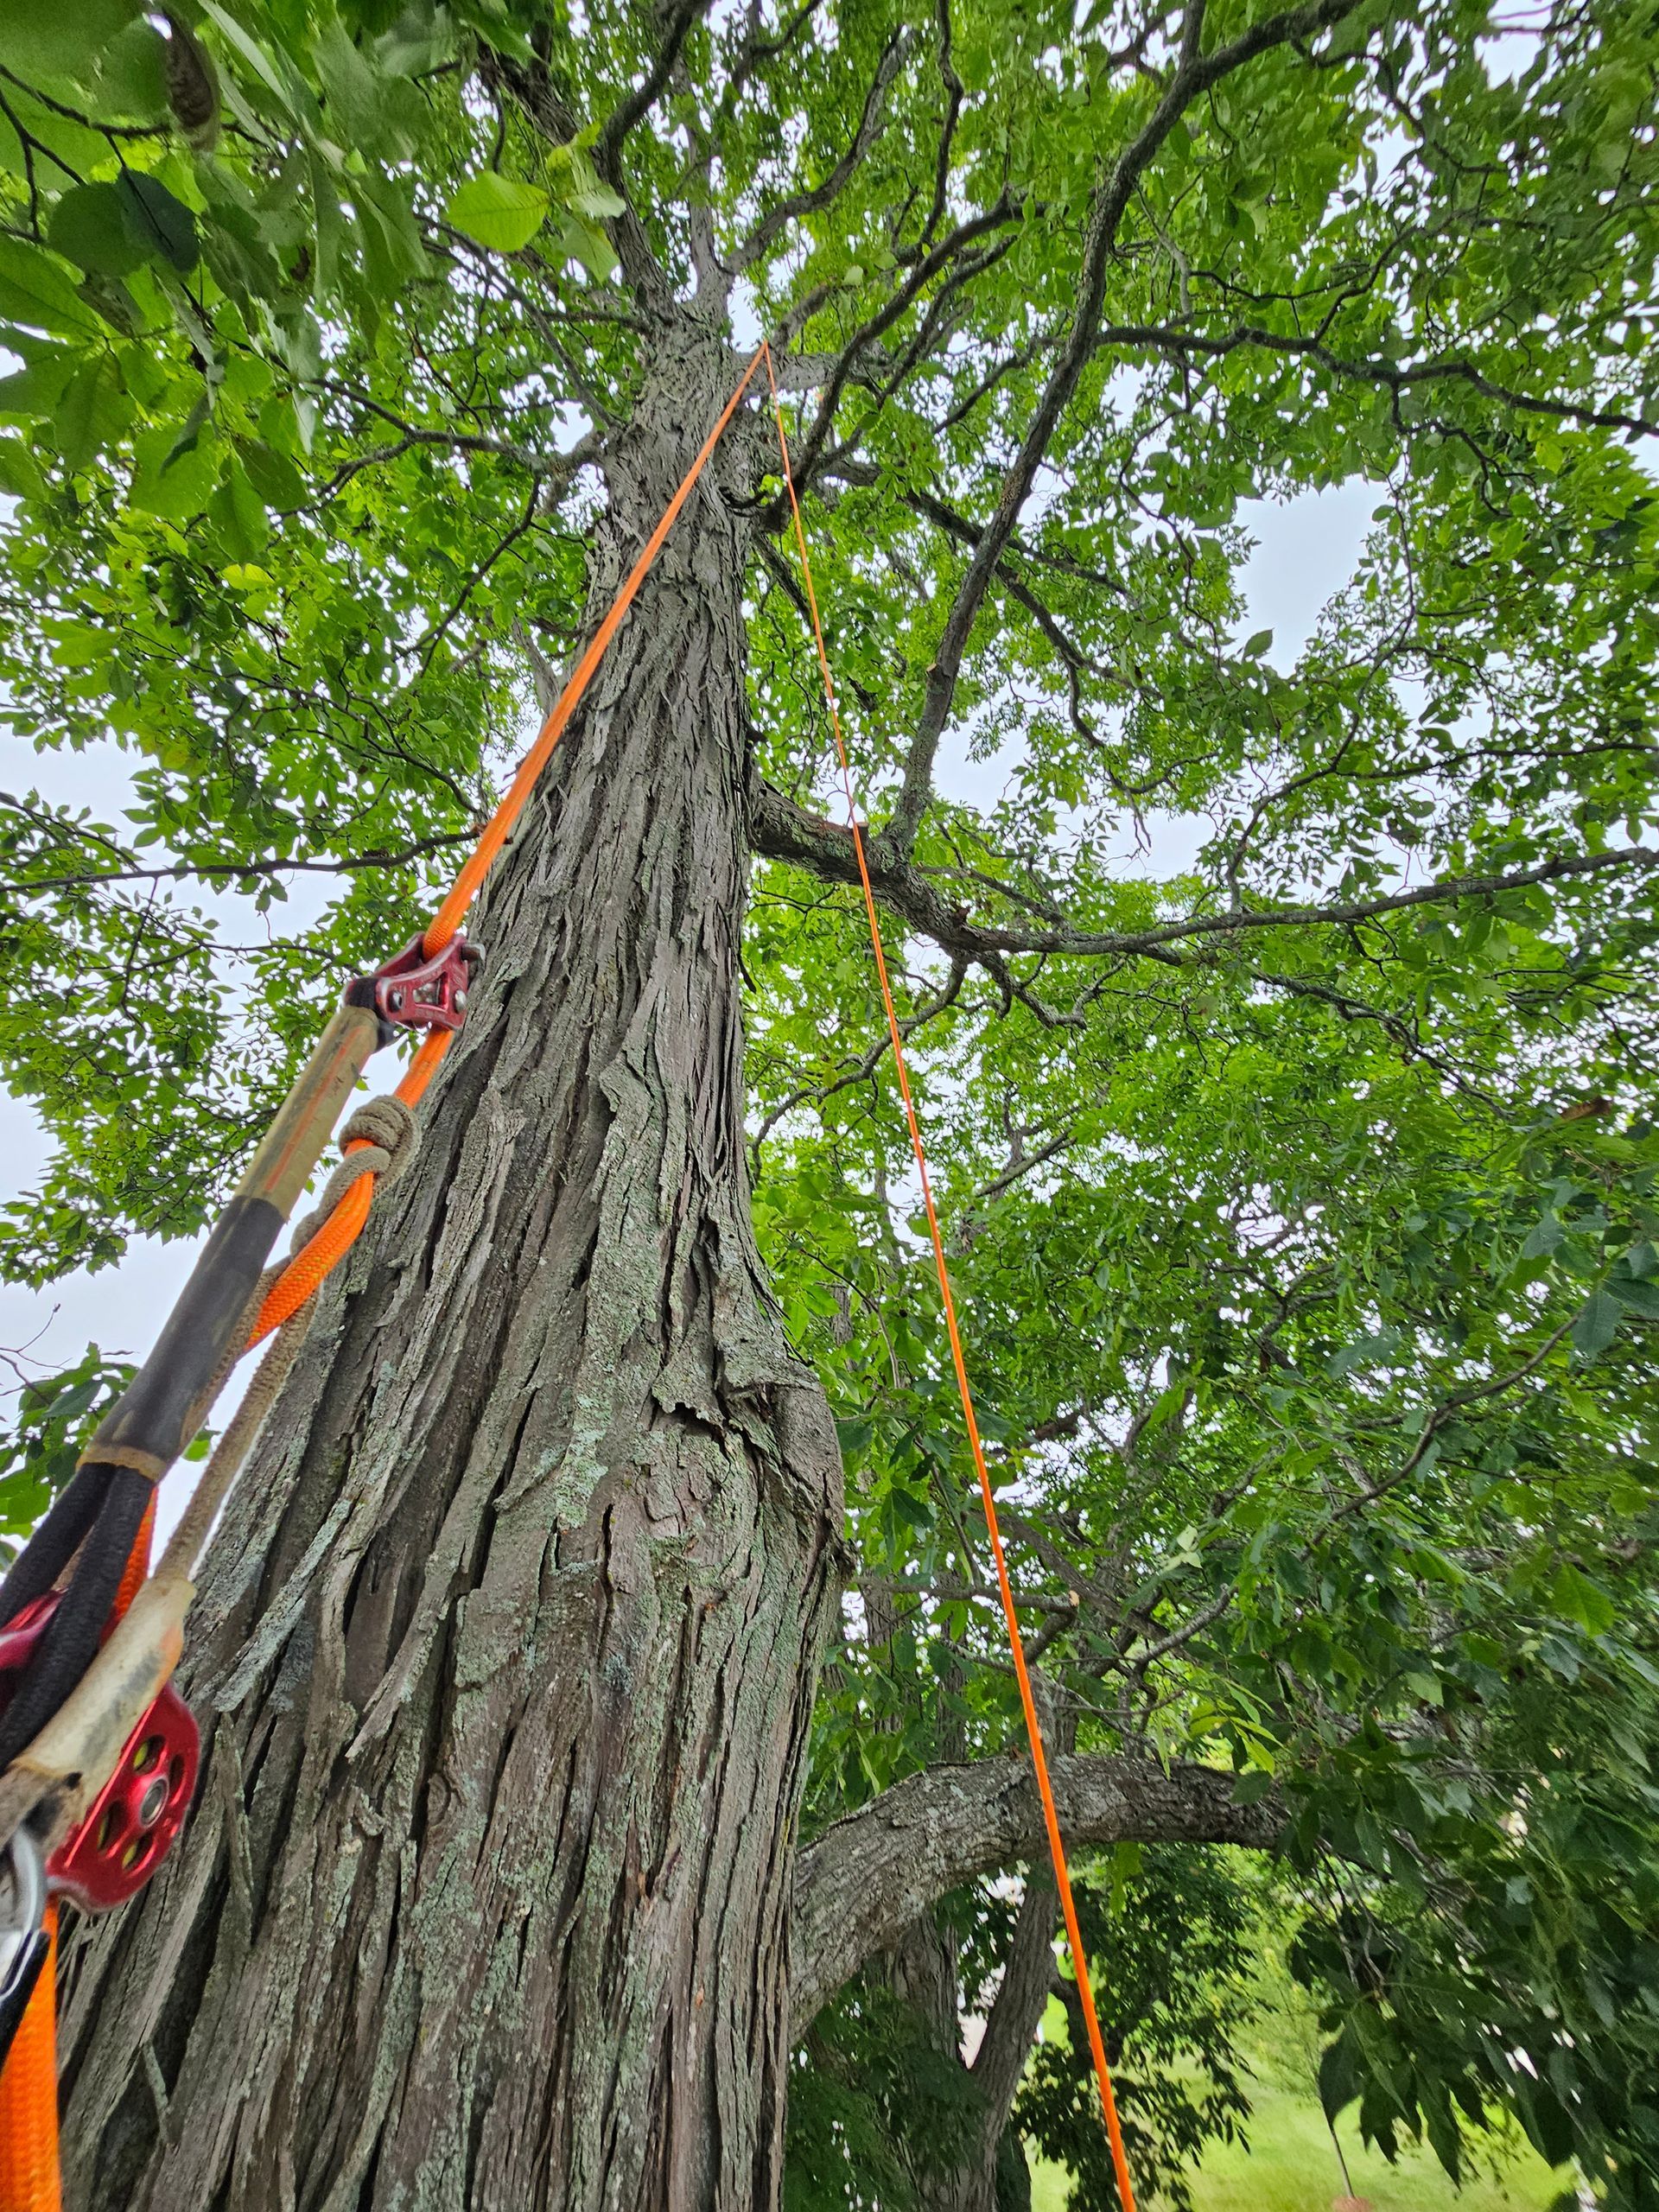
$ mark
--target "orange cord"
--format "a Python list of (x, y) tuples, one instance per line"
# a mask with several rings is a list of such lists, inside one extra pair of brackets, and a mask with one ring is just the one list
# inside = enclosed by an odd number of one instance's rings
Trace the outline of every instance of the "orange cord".
[[(763, 357), (771, 361), (764, 345), (756, 353), (671, 500), (469, 856), (423, 938), (423, 954), (433, 959), (454, 940), (468, 906), (521, 813), (684, 505), (747, 391)], [(355, 1242), (368, 1217), (376, 1178), (365, 1175), (350, 1187), (332, 1214), (271, 1287), (248, 1343), (251, 1348), (300, 1308)], [(396, 1092), (410, 1107), (418, 1103), (448, 1046), (451, 1032), (429, 1031)]]
[(769, 346), (763, 343), (774, 417), (820, 670), (839, 762), (869, 931), (911, 1145), (918, 1168), (963, 1419), (974, 1459), (1049, 1846), (1098, 2087), (1122, 2212), (1135, 2212), (1135, 2200), (1084, 1951), (1037, 1709), (1023, 1648), (993, 1491), (978, 1427), (939, 1223), (888, 973), (873, 887), (827, 652)]
[[(763, 357), (758, 350), (693, 461), (423, 938), (424, 957), (433, 958), (453, 941), (467, 906), (520, 815), (671, 528), (747, 391)], [(56, 1907), (48, 1909), (53, 1944), (0, 2076), (0, 2212), (60, 2212), (54, 2039)], [(354, 1243), (370, 1214), (376, 1178), (365, 1174), (353, 1185), (269, 1291), (247, 1344), (250, 1349), (296, 1313)], [(453, 1032), (429, 1030), (395, 1092), (411, 1109), (420, 1102), (450, 1043)], [(155, 1503), (151, 1501), (125, 1571), (113, 1611), (118, 1619), (147, 1573)], [(347, 1149), (360, 1150), (368, 1140), (357, 1140)]]
[[(467, 906), (521, 812), (672, 526), (764, 358), (812, 625), (849, 809), (849, 817), (905, 1114), (920, 1179), (958, 1389), (975, 1460), (1054, 1870), (1087, 2026), (1123, 2212), (1135, 2212), (1134, 2196), (990, 1482), (978, 1428), (918, 1121), (916, 1116), (790, 460), (769, 344), (764, 340), (705, 441), (422, 941), (426, 957), (435, 957), (454, 939)], [(51, 1948), (0, 2079), (0, 2212), (61, 2212), (54, 2048), (56, 1908), (48, 1909)], [(359, 1236), (371, 1209), (375, 1177), (364, 1176), (353, 1185), (272, 1287), (249, 1340), (250, 1347), (277, 1327), (306, 1301)], [(429, 1031), (397, 1089), (397, 1096), (412, 1108), (421, 1098), (449, 1045), (451, 1032)], [(154, 1517), (153, 1500), (136, 1541), (114, 1609), (118, 1618), (144, 1577)]]
[(54, 1901), (46, 1909), (48, 1950), (0, 2075), (0, 2212), (61, 2212), (55, 2033), (57, 1909)]
[[(61, 2202), (55, 2037), (55, 1995), (58, 1911), (55, 1901), (49, 1901), (45, 1913), (49, 1949), (0, 2075), (0, 2212), (60, 2212)], [(156, 1504), (152, 1494), (141, 1522), (112, 1606), (112, 1621), (123, 1616), (148, 1573)]]

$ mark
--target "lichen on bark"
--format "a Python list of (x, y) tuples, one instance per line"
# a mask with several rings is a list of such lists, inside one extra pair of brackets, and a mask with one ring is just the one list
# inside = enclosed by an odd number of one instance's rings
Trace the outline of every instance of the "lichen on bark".
[[(683, 512), (478, 916), (487, 977), (427, 1113), (423, 1153), (335, 1286), (211, 1555), (187, 1687), (208, 1726), (203, 1794), (185, 1845), (137, 1908), (101, 1930), (73, 1962), (65, 2022), (67, 2189), (81, 2212), (169, 2206), (299, 2212), (766, 2205), (777, 2190), (788, 2043), (791, 1852), (817, 1667), (836, 1599), (841, 1471), (822, 1389), (788, 1351), (747, 1223), (738, 951), (747, 883), (741, 610), (751, 435), (741, 424)], [(607, 457), (608, 505), (590, 557), (593, 609), (606, 604), (730, 386), (725, 346), (685, 318), (658, 344), (630, 428)]]

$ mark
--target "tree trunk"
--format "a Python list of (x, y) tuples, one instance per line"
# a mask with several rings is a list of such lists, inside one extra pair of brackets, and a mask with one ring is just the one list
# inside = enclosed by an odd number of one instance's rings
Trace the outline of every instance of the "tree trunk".
[[(202, 1795), (185, 1845), (140, 1904), (100, 1931), (75, 1968), (65, 2032), (68, 2191), (76, 2212), (396, 2212), (766, 2206), (777, 2196), (788, 2035), (791, 1845), (817, 1662), (836, 1599), (841, 1471), (822, 1391), (789, 1353), (764, 1286), (747, 1217), (737, 954), (747, 872), (743, 798), (743, 527), (729, 504), (753, 450), (741, 422), (682, 517), (494, 886), (477, 932), (490, 954), (485, 984), (427, 1114), (423, 1153), (333, 1290), (213, 1551), (186, 1685), (210, 1735)], [(613, 460), (594, 560), (594, 607), (607, 603), (731, 386), (728, 353), (686, 325), (661, 336), (632, 429)]]

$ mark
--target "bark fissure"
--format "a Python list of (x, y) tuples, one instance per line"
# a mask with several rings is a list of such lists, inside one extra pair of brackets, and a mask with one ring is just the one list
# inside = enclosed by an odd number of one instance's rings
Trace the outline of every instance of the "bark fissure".
[[(65, 2033), (69, 2190), (85, 2208), (233, 2203), (240, 2212), (769, 2203), (778, 2183), (788, 2034), (789, 1855), (819, 1649), (832, 1620), (840, 1502), (835, 1436), (818, 1385), (787, 1351), (747, 1223), (737, 944), (747, 871), (741, 704), (747, 435), (741, 426), (671, 538), (478, 921), (492, 967), (429, 1115), (422, 1163), (394, 1192), (334, 1289), (209, 1563), (188, 1688), (208, 1716), (206, 1789), (187, 1843), (137, 1910), (100, 1930), (73, 1968)], [(728, 388), (725, 346), (696, 328), (674, 333), (607, 467), (611, 506), (593, 555), (593, 599), (606, 602)], [(160, 2050), (167, 2125), (139, 2052)]]

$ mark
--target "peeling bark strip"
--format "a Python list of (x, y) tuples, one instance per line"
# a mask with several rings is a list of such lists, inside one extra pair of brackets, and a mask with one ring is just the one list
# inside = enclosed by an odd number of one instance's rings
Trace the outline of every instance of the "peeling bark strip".
[[(943, 1893), (976, 1875), (1046, 1856), (1043, 1821), (1028, 1761), (1018, 1757), (927, 1770), (884, 1791), (861, 1810), (835, 1823), (800, 1854), (795, 1885), (792, 1999), (796, 2036), (872, 1952), (893, 1946)], [(1282, 1826), (1282, 1808), (1271, 1797), (1245, 1807), (1236, 1801), (1231, 1775), (1186, 1762), (1166, 1770), (1144, 1758), (1053, 1754), (1050, 1764), (1062, 1828), (1070, 1845), (1080, 1847), (1123, 1841), (1229, 1842), (1266, 1848)]]
[[(745, 897), (741, 530), (721, 495), (741, 484), (741, 435), (684, 512), (479, 921), (492, 961), (463, 1039), (435, 1095), (422, 1155), (334, 1288), (211, 1560), (188, 1688), (211, 1726), (203, 1797), (185, 1845), (137, 1908), (100, 1929), (77, 1964), (66, 2017), (67, 2193), (78, 2212), (385, 2212), (765, 2205), (776, 2196), (787, 2051), (789, 1854), (818, 1658), (833, 1606), (841, 1473), (825, 1401), (772, 1317), (747, 1220), (736, 948)], [(658, 353), (632, 425), (613, 456), (593, 594), (604, 605), (729, 387), (725, 348), (691, 328)]]

